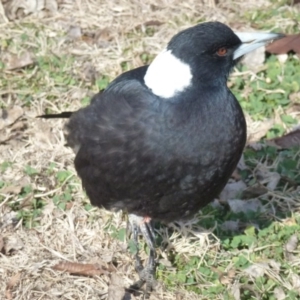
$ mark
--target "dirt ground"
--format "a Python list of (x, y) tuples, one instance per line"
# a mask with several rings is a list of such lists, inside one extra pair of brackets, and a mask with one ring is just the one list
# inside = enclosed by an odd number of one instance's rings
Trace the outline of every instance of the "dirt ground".
[[(35, 118), (49, 108), (54, 112), (60, 112), (66, 110), (75, 110), (80, 107), (82, 98), (93, 94), (97, 91), (88, 79), (108, 74), (113, 78), (122, 72), (122, 62), (129, 61), (132, 68), (142, 65), (140, 54), (144, 52), (155, 55), (164, 47), (169, 38), (182, 29), (204, 20), (216, 20), (230, 24), (240, 30), (248, 27), (239, 18), (243, 11), (264, 5), (266, 1), (242, 1), (152, 0), (148, 1), (120, 0), (103, 1), (99, 0), (69, 0), (35, 1), (41, 6), (28, 6), (32, 1), (2, 1), (3, 5), (0, 9), (0, 39), (14, 39), (16, 54), (23, 49), (23, 43), (35, 48), (38, 43), (39, 55), (53, 53), (58, 56), (65, 55), (75, 57), (65, 70), (86, 83), (72, 86), (66, 90), (54, 84), (51, 76), (46, 76), (38, 89), (33, 88), (37, 82), (28, 87), (32, 92), (30, 105), (24, 107), (24, 99), (15, 98), (16, 87), (12, 86), (0, 91), (1, 95), (10, 94), (5, 100), (7, 107), (18, 106), (22, 107), (21, 118), (18, 125), (22, 129), (13, 131), (9, 128), (4, 134), (11, 137), (8, 142), (0, 145), (1, 162), (9, 161), (14, 163), (1, 175), (1, 180), (11, 183), (10, 190), (2, 191), (3, 200), (0, 204), (0, 249), (6, 245), (0, 256), (0, 298), (9, 300), (84, 299), (142, 299), (142, 295), (136, 296), (124, 293), (124, 289), (137, 280), (133, 259), (127, 249), (127, 243), (113, 237), (113, 233), (126, 227), (126, 217), (121, 213), (114, 214), (98, 209), (85, 209), (89, 202), (81, 188), (80, 182), (73, 167), (74, 154), (65, 145), (62, 120), (46, 122)], [(162, 239), (168, 240), (167, 245), (183, 255), (197, 255), (201, 258), (206, 252), (218, 249), (219, 243), (217, 238), (198, 227), (200, 215), (186, 223), (169, 225), (177, 230), (170, 237), (164, 228), (158, 229)], [(38, 218), (39, 225), (29, 229), (20, 222), (16, 222), (16, 213), (5, 204), (12, 201), (24, 208), (35, 199), (42, 199), (46, 204)], [(150, 299), (206, 299), (184, 289), (168, 290), (160, 283)], [(73, 262), (93, 264), (97, 276), (78, 276), (52, 268), (62, 262), (71, 263), (70, 267), (76, 267)], [(64, 210), (59, 209), (52, 202), (53, 195), (62, 195), (71, 177), (73, 203)], [(69, 170), (69, 177), (58, 185), (55, 173), (63, 169)], [(28, 192), (25, 198), (20, 196), (20, 190), (30, 184), (35, 192)], [(144, 34), (147, 24), (154, 24), (156, 33), (152, 35)], [(28, 165), (39, 172), (33, 176), (29, 175)], [(158, 253), (166, 259), (166, 249), (158, 249)], [(22, 40), (23, 32), (30, 36), (29, 41)], [(6, 72), (7, 76), (15, 76), (13, 69)], [(55, 163), (52, 172), (48, 172), (51, 162)], [(54, 101), (49, 101), (49, 93), (53, 95)], [(85, 38), (76, 38), (84, 32)], [(142, 250), (142, 259), (147, 257)], [(25, 75), (19, 73), (20, 79)]]

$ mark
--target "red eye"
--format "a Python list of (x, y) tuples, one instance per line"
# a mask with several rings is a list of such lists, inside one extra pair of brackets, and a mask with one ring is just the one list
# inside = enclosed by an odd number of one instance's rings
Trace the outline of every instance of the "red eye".
[(221, 56), (225, 56), (227, 53), (227, 48), (226, 47), (222, 47), (218, 49), (216, 53), (217, 55)]

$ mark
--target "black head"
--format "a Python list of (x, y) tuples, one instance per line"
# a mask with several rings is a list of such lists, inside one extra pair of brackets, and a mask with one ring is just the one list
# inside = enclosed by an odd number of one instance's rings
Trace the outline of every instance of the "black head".
[(230, 71), (240, 57), (264, 45), (272, 40), (283, 37), (282, 34), (259, 32), (261, 33), (249, 32), (235, 33), (227, 26), (218, 22), (207, 22), (192, 27), (180, 32), (173, 37), (165, 50), (156, 57), (148, 68), (144, 78), (144, 82), (153, 93), (163, 98), (171, 98), (183, 92), (189, 87), (214, 86), (226, 88), (226, 81)]
[(182, 62), (186, 63), (190, 66), (194, 79), (199, 79), (206, 82), (212, 82), (212, 79), (216, 79), (226, 81), (229, 73), (235, 62), (233, 58), (234, 52), (242, 43), (238, 36), (227, 26), (219, 22), (207, 22), (192, 27), (180, 32), (174, 36), (168, 44), (167, 49), (171, 51), (173, 55), (180, 59)]

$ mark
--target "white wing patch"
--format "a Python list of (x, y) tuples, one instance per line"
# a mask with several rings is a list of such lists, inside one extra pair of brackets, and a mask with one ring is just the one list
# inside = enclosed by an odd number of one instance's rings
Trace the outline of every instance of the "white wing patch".
[(169, 98), (173, 97), (176, 93), (181, 92), (189, 86), (191, 85), (192, 78), (192, 74), (189, 65), (183, 62), (172, 54), (170, 50), (165, 49), (155, 58), (148, 68), (144, 80), (147, 87), (151, 89), (154, 94), (163, 98)]

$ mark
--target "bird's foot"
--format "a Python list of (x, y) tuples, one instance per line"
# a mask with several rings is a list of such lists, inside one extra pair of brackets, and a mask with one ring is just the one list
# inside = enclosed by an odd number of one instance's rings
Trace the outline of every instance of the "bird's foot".
[[(141, 289), (144, 284), (146, 284), (145, 293), (147, 298), (151, 292), (154, 288), (156, 284), (155, 277), (156, 264), (155, 257), (155, 245), (154, 247), (155, 239), (155, 235), (154, 230), (152, 226), (151, 219), (146, 217), (141, 217), (134, 215), (129, 215), (129, 222), (131, 231), (133, 235), (133, 239), (136, 246), (137, 251), (135, 255), (136, 262), (135, 267), (136, 270), (139, 275), (140, 279), (132, 285), (130, 286), (129, 290), (134, 291)], [(139, 255), (138, 235), (139, 231), (143, 235), (150, 250), (149, 259), (146, 267), (143, 267)]]
[(154, 289), (157, 283), (155, 279), (155, 269), (148, 265), (148, 266), (144, 268), (138, 272), (140, 279), (133, 284), (129, 287), (129, 290), (136, 291), (140, 290), (144, 284), (146, 285), (145, 290), (146, 297), (147, 296), (151, 295), (150, 294)]

